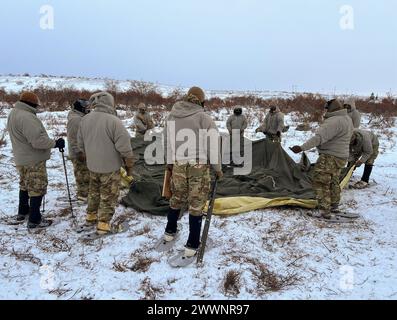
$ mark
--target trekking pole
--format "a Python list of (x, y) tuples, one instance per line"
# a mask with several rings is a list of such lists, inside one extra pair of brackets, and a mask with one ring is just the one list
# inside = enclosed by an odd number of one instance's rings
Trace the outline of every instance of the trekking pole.
[(201, 246), (198, 253), (197, 262), (198, 265), (202, 265), (206, 247), (208, 236), (210, 226), (214, 207), (217, 188), (218, 181), (218, 177), (216, 177), (213, 183), (212, 188), (210, 200), (206, 217), (205, 225), (201, 239)]
[(46, 197), (44, 194), (43, 198), (42, 211), (42, 213), (45, 213), (45, 207), (46, 201)]
[(75, 218), (74, 215), (70, 190), (68, 178), (66, 164), (64, 153), (64, 149), (60, 149), (60, 151), (62, 155), (64, 169), (66, 181), (68, 194), (69, 201), (70, 207), (72, 218)]

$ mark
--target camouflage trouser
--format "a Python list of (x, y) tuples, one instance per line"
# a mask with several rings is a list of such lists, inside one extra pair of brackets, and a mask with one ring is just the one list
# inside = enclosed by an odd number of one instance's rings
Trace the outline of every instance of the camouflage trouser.
[(273, 142), (277, 142), (281, 143), (282, 141), (281, 135), (280, 137), (275, 134), (267, 133), (266, 135), (267, 139), (273, 141)]
[(119, 191), (121, 179), (120, 170), (112, 173), (104, 174), (90, 172), (90, 179), (88, 200), (87, 215), (97, 214), (99, 222), (109, 223), (114, 215), (116, 205), (118, 204)]
[(373, 145), (373, 152), (371, 156), (367, 161), (366, 164), (369, 165), (374, 165), (375, 161), (377, 158), (379, 154), (379, 145)]
[(346, 166), (347, 161), (335, 157), (330, 155), (321, 154), (314, 168), (313, 183), (313, 188), (316, 193), (318, 204), (319, 209), (330, 211), (331, 204), (339, 204), (340, 200), (341, 193), (340, 182), (340, 177), (342, 168)]
[(85, 162), (83, 162), (77, 159), (72, 159), (72, 161), (74, 169), (74, 174), (76, 182), (77, 188), (77, 194), (78, 196), (87, 197), (88, 195), (90, 179), (90, 173)]
[(170, 201), (170, 205), (172, 209), (181, 209), (187, 205), (189, 209), (189, 213), (194, 216), (202, 216), (203, 212), (202, 212), (207, 202), (210, 190), (210, 169), (209, 165), (181, 164), (175, 164), (173, 170), (171, 187), (172, 193), (172, 197)]
[(20, 190), (27, 191), (30, 197), (34, 197), (43, 196), (47, 193), (48, 179), (46, 167), (46, 160), (30, 166), (17, 166), (17, 170), (19, 171), (20, 179)]

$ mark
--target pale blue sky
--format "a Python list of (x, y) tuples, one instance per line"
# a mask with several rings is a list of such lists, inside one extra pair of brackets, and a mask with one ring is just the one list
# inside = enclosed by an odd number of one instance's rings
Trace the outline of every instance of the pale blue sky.
[[(332, 91), (336, 87), (338, 91), (351, 92), (385, 92), (391, 89), (397, 93), (397, 0), (268, 0), (90, 0), (2, 0), (0, 15), (0, 74), (19, 73), (109, 77), (120, 79), (138, 79), (166, 84), (188, 86), (197, 84), (209, 89), (239, 89), (290, 90), (294, 84), (299, 90), (318, 91)], [(39, 8), (47, 3), (55, 8), (55, 29), (51, 31), (42, 31), (39, 26), (40, 17)], [(355, 27), (354, 31), (342, 31), (339, 25), (341, 5), (347, 5), (354, 7)]]

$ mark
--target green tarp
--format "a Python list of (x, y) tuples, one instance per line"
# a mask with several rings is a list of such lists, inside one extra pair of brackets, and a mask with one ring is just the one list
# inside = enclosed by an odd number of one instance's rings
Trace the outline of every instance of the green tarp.
[[(253, 142), (252, 151), (253, 156), (252, 163), (252, 172), (248, 175), (234, 175), (233, 168), (227, 166), (223, 166), (225, 176), (219, 183), (218, 187), (217, 198), (246, 196), (272, 199), (285, 197), (306, 200), (315, 198), (314, 192), (312, 188), (310, 174), (310, 164), (296, 163), (285, 151), (279, 143), (274, 143), (265, 139)], [(147, 165), (143, 157), (145, 149), (149, 142), (145, 142), (141, 139), (132, 139), (132, 145), (136, 158), (136, 162), (134, 170), (134, 181), (127, 196), (123, 198), (123, 204), (128, 207), (131, 207), (138, 211), (150, 213), (156, 215), (166, 215), (168, 210), (168, 201), (161, 197), (165, 168), (164, 165)]]

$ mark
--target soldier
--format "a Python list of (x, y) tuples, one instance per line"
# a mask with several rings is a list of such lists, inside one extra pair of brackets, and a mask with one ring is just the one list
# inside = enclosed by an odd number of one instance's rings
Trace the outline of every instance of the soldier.
[(255, 131), (258, 132), (262, 132), (266, 135), (267, 139), (268, 139), (274, 142), (280, 142), (281, 144), (281, 135), (285, 128), (284, 119), (284, 115), (280, 110), (279, 108), (275, 106), (271, 106), (270, 110), (266, 117), (265, 116), (264, 124)]
[(152, 120), (150, 116), (144, 103), (140, 103), (138, 107), (138, 113), (135, 118), (134, 121), (134, 127), (136, 131), (136, 136), (139, 137), (143, 137), (146, 133), (149, 130), (153, 129), (154, 125)]
[(359, 111), (357, 110), (356, 105), (354, 98), (350, 98), (345, 102), (344, 106), (347, 110), (350, 117), (352, 119), (354, 128), (357, 129), (360, 127), (361, 123), (361, 115)]
[(18, 211), (17, 221), (22, 223), (29, 216), (27, 227), (30, 229), (49, 227), (53, 222), (49, 220), (43, 219), (40, 212), (43, 197), (47, 193), (48, 179), (46, 167), (46, 161), (50, 159), (51, 151), (52, 148), (57, 148), (61, 150), (65, 147), (65, 142), (62, 138), (55, 141), (49, 138), (47, 133), (41, 121), (37, 116), (37, 109), (40, 104), (39, 98), (33, 93), (24, 91), (8, 117), (7, 129), (10, 135), (15, 163), (20, 176), (19, 206)]
[(78, 147), (78, 143), (77, 139), (78, 131), (80, 127), (81, 121), (85, 115), (89, 113), (89, 108), (88, 110), (89, 102), (81, 99), (74, 102), (72, 109), (68, 114), (67, 133), (68, 143), (69, 157), (73, 163), (74, 171), (75, 178), (77, 187), (77, 198), (82, 201), (86, 202), (88, 197), (89, 181), (90, 176), (89, 171), (87, 167), (86, 160), (84, 154)]
[[(203, 213), (210, 191), (210, 161), (213, 166), (218, 177), (222, 177), (221, 158), (218, 145), (220, 136), (215, 123), (209, 115), (204, 112), (205, 93), (199, 87), (192, 87), (184, 100), (175, 104), (166, 122), (165, 135), (165, 144), (167, 151), (168, 170), (172, 170), (172, 180), (171, 184), (172, 194), (164, 240), (168, 242), (174, 241), (177, 233), (177, 223), (182, 208), (188, 206), (190, 231), (185, 251), (185, 256), (190, 258), (196, 255), (199, 246)], [(183, 141), (177, 136), (185, 134), (194, 140)], [(205, 142), (210, 140), (209, 145)], [(188, 150), (182, 149), (187, 146)]]
[(118, 232), (117, 228), (112, 227), (110, 223), (115, 211), (118, 201), (120, 181), (121, 181), (120, 170), (124, 163), (128, 174), (132, 175), (133, 159), (133, 154), (129, 134), (116, 114), (114, 97), (106, 92), (101, 92), (93, 95), (90, 99), (91, 108), (94, 110), (82, 119), (78, 136), (78, 145), (80, 150), (84, 153), (87, 160), (87, 166), (90, 172), (90, 178), (86, 224), (88, 226), (97, 224), (97, 235), (104, 235)]
[(373, 132), (365, 130), (358, 129), (354, 131), (351, 139), (350, 148), (349, 167), (355, 164), (357, 168), (364, 164), (365, 164), (364, 172), (361, 181), (358, 182), (352, 187), (358, 189), (363, 189), (367, 187), (369, 183), (369, 179), (373, 169), (374, 163), (377, 158), (379, 154), (379, 139)]
[(229, 117), (227, 121), (227, 128), (229, 132), (230, 137), (231, 159), (231, 164), (234, 165), (232, 153), (234, 147), (236, 144), (233, 140), (233, 130), (237, 130), (240, 134), (238, 139), (240, 140), (236, 143), (240, 143), (240, 156), (243, 156), (244, 144), (244, 133), (247, 128), (248, 124), (248, 123), (247, 119), (245, 115), (243, 115), (243, 109), (240, 107), (238, 107), (234, 109), (234, 114)]
[(299, 153), (317, 147), (319, 154), (319, 158), (314, 168), (313, 183), (313, 188), (316, 193), (320, 211), (323, 218), (330, 220), (339, 221), (338, 217), (341, 213), (338, 208), (339, 207), (341, 191), (340, 186), (340, 181), (341, 169), (346, 166), (349, 155), (349, 146), (353, 130), (353, 126), (351, 118), (347, 115), (347, 111), (339, 100), (335, 99), (330, 101), (326, 105), (327, 112), (324, 116), (325, 120), (313, 137), (301, 146), (294, 146), (291, 150), (295, 153)]

